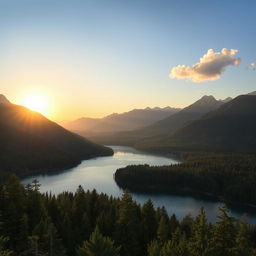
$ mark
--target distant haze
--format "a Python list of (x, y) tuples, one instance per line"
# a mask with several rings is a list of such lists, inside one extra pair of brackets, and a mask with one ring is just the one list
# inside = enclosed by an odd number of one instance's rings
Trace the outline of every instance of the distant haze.
[(83, 117), (79, 119), (69, 122), (61, 123), (66, 128), (77, 132), (81, 132), (90, 134), (106, 132), (110, 132), (125, 131), (137, 129), (154, 123), (155, 122), (165, 118), (180, 111), (180, 109), (168, 107), (162, 108), (157, 107), (153, 108), (149, 108), (142, 109), (135, 109), (128, 112), (118, 114), (114, 113), (103, 118), (91, 118)]

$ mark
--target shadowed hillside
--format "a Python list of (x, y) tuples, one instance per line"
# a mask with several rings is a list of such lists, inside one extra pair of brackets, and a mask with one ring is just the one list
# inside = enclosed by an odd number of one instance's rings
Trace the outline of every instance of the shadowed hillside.
[(137, 130), (117, 133), (107, 134), (100, 135), (91, 137), (91, 139), (97, 142), (105, 144), (111, 144), (128, 145), (133, 146), (142, 140), (149, 141), (155, 142), (155, 137), (162, 136), (166, 134), (170, 134), (184, 125), (190, 122), (200, 118), (205, 114), (211, 111), (215, 110), (219, 107), (225, 103), (223, 102), (231, 100), (229, 98), (223, 101), (217, 100), (212, 96), (204, 96), (194, 103), (185, 108), (178, 112), (151, 125)]
[(250, 95), (242, 95), (223, 105), (219, 109), (207, 114), (200, 119), (189, 124), (178, 130), (173, 134), (156, 138), (154, 141), (145, 141), (136, 145), (140, 148), (143, 148), (148, 150), (165, 151), (205, 151), (228, 152), (237, 152), (256, 153), (256, 96)]
[(70, 132), (38, 113), (21, 106), (10, 104), (0, 104), (0, 139), (1, 143), (0, 152), (0, 172), (14, 172), (20, 176), (24, 176), (33, 172), (38, 172), (51, 170), (56, 170), (74, 166), (79, 163), (81, 160), (99, 156), (111, 155), (114, 152), (110, 149), (93, 143), (80, 136)]

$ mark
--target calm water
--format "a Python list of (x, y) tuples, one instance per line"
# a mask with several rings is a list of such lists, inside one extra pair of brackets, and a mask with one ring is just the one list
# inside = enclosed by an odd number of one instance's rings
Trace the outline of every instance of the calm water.
[[(102, 157), (84, 161), (78, 166), (60, 173), (49, 175), (39, 175), (27, 178), (22, 181), (23, 185), (29, 183), (35, 178), (39, 180), (41, 184), (41, 192), (51, 191), (53, 193), (57, 194), (66, 191), (75, 191), (79, 185), (82, 185), (85, 190), (89, 189), (90, 190), (95, 189), (99, 192), (102, 192), (117, 197), (122, 195), (122, 191), (116, 184), (113, 178), (113, 175), (118, 168), (133, 164), (165, 165), (178, 162), (176, 160), (165, 157), (145, 153), (129, 147), (119, 146), (111, 146), (115, 152), (113, 156), (106, 157)], [(215, 221), (215, 218), (218, 213), (218, 207), (223, 203), (210, 200), (194, 198), (190, 196), (163, 195), (161, 194), (154, 195), (142, 194), (132, 194), (134, 200), (140, 203), (143, 203), (149, 199), (153, 201), (155, 206), (165, 206), (169, 214), (176, 214), (177, 218), (181, 219), (188, 214), (195, 216), (202, 205), (205, 208), (207, 216), (210, 221)], [(245, 215), (250, 223), (256, 223), (256, 214), (251, 211), (243, 209), (231, 209), (231, 214), (235, 217), (241, 217)]]

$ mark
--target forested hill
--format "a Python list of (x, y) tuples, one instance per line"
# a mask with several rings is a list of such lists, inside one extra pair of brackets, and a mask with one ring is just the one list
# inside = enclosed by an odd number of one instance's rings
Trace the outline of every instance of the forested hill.
[(256, 155), (225, 154), (207, 153), (183, 153), (183, 163), (167, 166), (158, 166), (136, 165), (118, 169), (115, 174), (115, 179), (118, 185), (123, 189), (128, 189), (131, 191), (135, 191), (155, 193), (157, 192), (190, 194), (203, 195), (210, 195), (221, 200), (231, 201), (235, 203), (256, 205)]
[(219, 256), (254, 256), (256, 252), (256, 226), (248, 225), (245, 220), (236, 220), (230, 216), (225, 206), (220, 207), (217, 223), (208, 223), (204, 210), (199, 208), (197, 217), (193, 218), (189, 215), (178, 221), (174, 215), (168, 216), (164, 207), (155, 209), (150, 200), (143, 205), (137, 204), (126, 191), (121, 198), (113, 198), (103, 194), (98, 194), (94, 191), (84, 191), (82, 187), (77, 188), (76, 193), (65, 192), (56, 196), (49, 194), (43, 194), (39, 192), (40, 187), (37, 180), (24, 188), (14, 176), (5, 184), (0, 184), (0, 256), (31, 256), (35, 255), (70, 256), (200, 256), (204, 255)]
[(165, 151), (204, 151), (225, 152), (256, 153), (256, 96), (250, 95), (242, 95), (227, 103), (226, 103), (216, 110), (209, 113), (200, 119), (193, 122), (176, 131), (175, 133), (168, 136), (162, 136), (150, 141), (139, 142), (137, 146), (145, 149)]
[(77, 164), (82, 160), (98, 156), (112, 155), (113, 153), (112, 149), (101, 146), (91, 142), (80, 136), (70, 132), (36, 112), (30, 110), (24, 107), (12, 104), (0, 104), (0, 139), (1, 143), (0, 152), (0, 172), (1, 176), (11, 172), (23, 176), (34, 172), (38, 172), (61, 169), (71, 167)]

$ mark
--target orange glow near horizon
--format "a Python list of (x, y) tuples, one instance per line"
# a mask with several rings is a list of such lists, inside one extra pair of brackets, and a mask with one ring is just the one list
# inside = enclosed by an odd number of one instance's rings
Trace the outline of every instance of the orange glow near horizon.
[(44, 115), (49, 115), (50, 111), (50, 107), (49, 100), (45, 95), (41, 94), (29, 94), (31, 95), (26, 95), (20, 104), (34, 111), (36, 111)]

